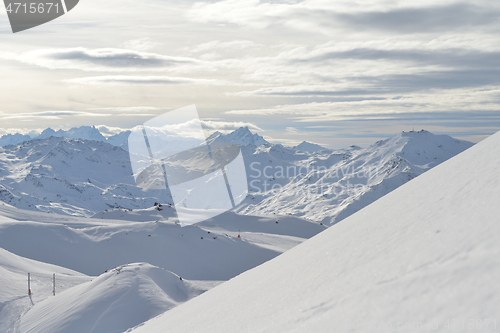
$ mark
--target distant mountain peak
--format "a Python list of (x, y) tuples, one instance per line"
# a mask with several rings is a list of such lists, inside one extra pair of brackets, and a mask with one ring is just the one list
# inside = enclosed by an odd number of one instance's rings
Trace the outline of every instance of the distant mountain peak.
[(415, 165), (424, 165), (433, 166), (438, 164), (442, 161), (452, 157), (472, 146), (473, 143), (466, 141), (453, 138), (447, 135), (437, 135), (425, 130), (418, 131), (402, 132), (390, 138), (379, 141), (367, 149), (381, 154), (397, 156), (401, 157)]
[(54, 136), (56, 133), (56, 131), (49, 127), (49, 128), (46, 129), (42, 131), (42, 133), (36, 138), (46, 138), (52, 136)]
[(328, 150), (328, 149), (317, 144), (308, 142), (307, 141), (303, 141), (302, 143), (292, 148), (294, 149), (302, 151), (310, 152), (314, 152)]
[(207, 137), (207, 142), (210, 144), (214, 142), (230, 142), (235, 144), (244, 146), (245, 145), (250, 145), (259, 146), (270, 143), (261, 136), (251, 132), (248, 126), (244, 126), (246, 127), (241, 127), (234, 131), (230, 133), (225, 135), (218, 131), (214, 133), (208, 138)]
[(106, 142), (107, 140), (95, 126), (81, 126), (79, 127), (75, 127), (68, 130), (60, 129), (56, 131), (50, 127), (44, 130), (38, 135), (30, 136), (17, 133), (14, 135), (5, 135), (0, 138), (0, 146), (4, 146), (10, 144), (17, 144), (24, 141), (28, 141), (32, 139), (42, 139), (52, 137), (62, 137), (72, 139), (81, 139), (99, 141)]

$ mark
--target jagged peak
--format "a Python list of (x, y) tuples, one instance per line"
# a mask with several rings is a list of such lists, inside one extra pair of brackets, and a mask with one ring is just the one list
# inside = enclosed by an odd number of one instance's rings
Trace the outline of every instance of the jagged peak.
[(268, 143), (263, 137), (255, 133), (251, 132), (248, 126), (243, 126), (228, 134), (223, 134), (217, 131), (210, 136), (207, 140), (208, 144), (215, 142), (229, 142), (240, 145), (249, 145), (260, 146)]
[(312, 152), (323, 151), (328, 150), (328, 149), (318, 144), (305, 141), (303, 141), (303, 142), (292, 148), (294, 149), (308, 152)]

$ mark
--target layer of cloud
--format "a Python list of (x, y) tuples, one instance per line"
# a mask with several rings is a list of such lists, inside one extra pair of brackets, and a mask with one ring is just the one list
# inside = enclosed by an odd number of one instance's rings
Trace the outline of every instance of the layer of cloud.
[(332, 1), (312, 0), (280, 2), (276, 1), (242, 0), (224, 0), (216, 2), (197, 2), (190, 11), (188, 17), (192, 21), (223, 24), (231, 24), (248, 27), (254, 29), (262, 29), (278, 24), (293, 29), (327, 33), (340, 28), (357, 31), (366, 29), (384, 31), (388, 31), (392, 33), (414, 33), (442, 31), (473, 26), (485, 26), (497, 20), (499, 16), (498, 5), (483, 6), (468, 4), (456, 1), (447, 1), (438, 5), (428, 1), (413, 2), (403, 1)]
[(179, 67), (188, 67), (197, 65), (197, 60), (184, 57), (176, 57), (127, 49), (107, 48), (93, 49), (78, 47), (76, 48), (46, 49), (31, 51), (18, 54), (14, 53), (0, 53), (1, 58), (15, 60), (28, 64), (51, 69), (65, 69), (89, 71), (132, 71), (155, 70), (161, 69), (166, 70)]
[(17, 113), (1, 116), (0, 117), (1, 119), (8, 120), (16, 119), (19, 120), (35, 120), (39, 119), (50, 120), (56, 120), (61, 119), (65, 117), (108, 117), (112, 115), (108, 113), (97, 113), (81, 111), (41, 111), (43, 112), (23, 113)]
[(111, 107), (93, 108), (91, 110), (105, 111), (110, 112), (134, 113), (145, 112), (156, 112), (162, 110), (166, 110), (165, 108), (161, 108), (150, 106), (119, 106), (115, 107)]
[(128, 131), (130, 129), (126, 128), (118, 127), (114, 126), (102, 125), (96, 125), (95, 127), (100, 131), (103, 136), (107, 137), (118, 134), (122, 132)]
[(293, 123), (302, 122), (323, 122), (328, 123), (342, 120), (363, 119), (386, 119), (403, 114), (416, 114), (449, 113), (464, 114), (468, 112), (484, 112), (488, 114), (498, 113), (498, 100), (500, 100), (500, 88), (484, 89), (480, 88), (471, 90), (466, 88), (446, 91), (442, 91), (438, 94), (432, 92), (403, 95), (396, 97), (386, 97), (378, 99), (344, 100), (336, 101), (281, 104), (269, 107), (250, 109), (230, 110), (225, 113), (229, 115), (265, 117), (269, 116), (286, 117)]
[(255, 124), (248, 122), (234, 122), (222, 121), (206, 120), (202, 120), (201, 123), (204, 129), (208, 131), (217, 131), (224, 132), (233, 131), (242, 127), (247, 127), (251, 130), (253, 130), (262, 132), (263, 130)]
[(120, 84), (137, 85), (230, 85), (230, 83), (213, 79), (199, 79), (179, 77), (159, 76), (138, 76), (116, 75), (109, 75), (107, 76), (100, 76), (77, 78), (65, 80), (66, 83), (85, 85), (116, 85)]

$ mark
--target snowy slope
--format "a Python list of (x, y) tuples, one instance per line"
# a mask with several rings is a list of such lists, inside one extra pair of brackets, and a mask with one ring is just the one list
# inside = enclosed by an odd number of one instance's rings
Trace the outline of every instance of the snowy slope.
[[(202, 293), (220, 282), (188, 281), (166, 270), (143, 263), (120, 266), (95, 278), (71, 270), (21, 257), (0, 248), (0, 332), (46, 332), (50, 333), (61, 332), (121, 332), (168, 310)], [(28, 297), (27, 286), (27, 272), (31, 273), (31, 287), (32, 295)], [(56, 274), (56, 296), (53, 296), (52, 274)]]
[[(23, 313), (27, 312), (33, 304), (37, 303), (52, 295), (52, 286), (53, 274), (56, 274), (56, 294), (79, 284), (90, 281), (91, 277), (86, 276), (80, 273), (64, 268), (20, 257), (1, 248), (0, 249), (0, 332), (14, 332), (19, 329), (20, 317)], [(27, 278), (27, 272), (31, 272), (31, 284), (32, 296), (28, 297)], [(5, 220), (0, 217), (1, 221)]]
[(500, 162), (500, 132), (396, 190), (338, 224), (271, 261), (251, 270), (152, 320), (132, 331), (136, 333), (175, 332), (326, 332), (395, 332), (399, 331), (424, 332), (430, 331), (451, 332), (471, 331), (496, 332), (500, 329), (500, 286), (497, 281), (500, 274), (500, 225), (497, 220), (500, 215), (500, 178), (497, 173)]
[(128, 209), (116, 209), (106, 210), (95, 214), (92, 218), (95, 219), (118, 220), (125, 221), (141, 222), (156, 221), (165, 221), (169, 219), (175, 219), (177, 216), (174, 208), (170, 205), (162, 205), (159, 211), (158, 208), (160, 207), (153, 207), (145, 209), (132, 210)]
[[(101, 218), (82, 218), (21, 210), (4, 203), (0, 203), (0, 301), (0, 332), (119, 332), (134, 326), (194, 297), (218, 284), (266, 261), (301, 243), (306, 239), (324, 230), (325, 226), (288, 216), (276, 216), (272, 218), (243, 216), (228, 212), (197, 225), (182, 228), (177, 223), (173, 209), (163, 204), (161, 212), (153, 208), (135, 211), (115, 209), (96, 214)], [(32, 272), (32, 289), (34, 293), (31, 300), (27, 297), (26, 272)], [(51, 277), (54, 272), (57, 276), (57, 296), (52, 296)], [(89, 277), (62, 267), (67, 267), (93, 276), (101, 274), (97, 279)], [(117, 276), (112, 274), (113, 267), (124, 267)]]
[[(271, 217), (244, 215), (240, 215), (231, 211), (227, 211), (217, 216), (196, 224), (200, 228), (214, 231), (218, 231), (230, 233), (238, 232), (243, 233), (252, 233), (285, 235), (303, 238), (309, 238), (324, 230), (326, 226), (322, 226), (318, 223), (313, 223), (297, 217), (274, 215)], [(91, 218), (96, 219), (128, 221), (138, 222), (159, 221), (176, 221), (176, 216), (175, 211), (172, 206), (163, 205), (160, 212), (154, 207), (148, 209), (136, 210), (117, 209), (104, 211), (96, 214)]]
[(159, 222), (133, 223), (73, 228), (57, 224), (26, 222), (5, 222), (0, 225), (0, 243), (4, 249), (24, 257), (76, 270), (89, 275), (98, 275), (107, 270), (123, 264), (135, 262), (147, 262), (153, 265), (167, 269), (188, 279), (211, 280), (226, 280), (250, 268), (258, 265), (276, 256), (282, 252), (264, 248), (245, 240), (206, 231), (197, 227), (181, 227), (171, 222)]
[[(246, 216), (242, 217), (229, 212), (206, 221), (206, 225), (198, 225), (183, 227), (177, 224), (176, 218), (168, 217), (161, 219), (151, 215), (154, 209), (141, 211), (146, 216), (155, 218), (149, 222), (133, 222), (149, 220), (137, 212), (123, 211), (129, 221), (121, 220), (113, 220), (113, 213), (106, 219), (90, 219), (52, 215), (51, 221), (49, 213), (39, 217), (37, 213), (32, 213), (25, 211), (19, 211), (19, 220), (0, 218), (0, 241), (1, 247), (20, 256), (69, 268), (90, 275), (97, 275), (109, 269), (131, 262), (146, 262), (173, 272), (189, 279), (202, 280), (227, 280), (278, 255), (318, 233), (324, 230), (324, 226), (292, 217), (267, 218)], [(13, 216), (12, 211), (4, 207), (0, 211), (10, 212), (7, 216)], [(241, 238), (237, 237), (240, 232)]]
[[(94, 218), (83, 218), (26, 211), (0, 202), (0, 309), (0, 332), (121, 332), (180, 304), (226, 280), (279, 255), (325, 229), (321, 225), (290, 216), (276, 216), (272, 218), (243, 216), (228, 212), (197, 225), (182, 228), (178, 224), (173, 208), (163, 205), (161, 212), (154, 208), (133, 211), (122, 209), (103, 211)], [(27, 297), (26, 273), (31, 271), (33, 295), (31, 299)], [(51, 280), (53, 272), (57, 274), (57, 295), (53, 298)], [(63, 266), (94, 276), (101, 274), (97, 279), (75, 272)], [(114, 266), (119, 268), (120, 274), (112, 274)], [(125, 265), (133, 262), (145, 263)], [(156, 267), (144, 262), (153, 263)], [(49, 262), (56, 265), (43, 264)]]
[(43, 333), (69, 332), (76, 333), (103, 333), (122, 332), (162, 313), (200, 294), (205, 291), (189, 281), (182, 280), (176, 275), (163, 269), (146, 264), (137, 263), (118, 267), (105, 273), (93, 280), (70, 289), (53, 297), (48, 298), (32, 307), (22, 318), (20, 327), (22, 332)]

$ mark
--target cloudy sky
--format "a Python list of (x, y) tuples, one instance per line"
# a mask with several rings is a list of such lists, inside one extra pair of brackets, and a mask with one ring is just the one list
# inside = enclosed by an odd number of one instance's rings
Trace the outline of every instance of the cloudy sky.
[(291, 145), (306, 140), (337, 149), (351, 144), (366, 145), (404, 130), (424, 129), (477, 142), (500, 129), (500, 3), (496, 1), (421, 0), (417, 1), (385, 0), (236, 0), (208, 1), (138, 0), (80, 0), (79, 6), (59, 19), (28, 31), (12, 34), (4, 7), (0, 11), (0, 133), (23, 132), (51, 127), (55, 129), (95, 124), (110, 132), (132, 127), (168, 111), (195, 103), (208, 131), (234, 129), (245, 124), (272, 141)]

